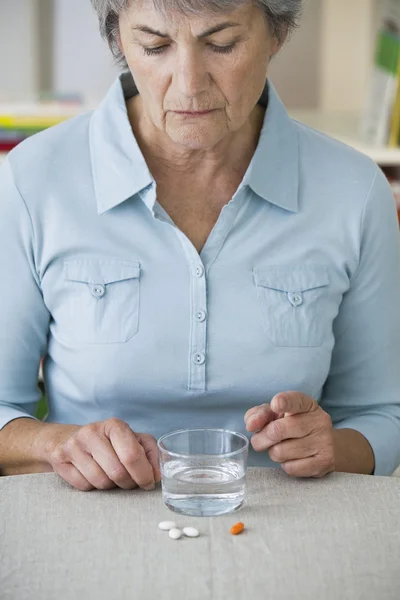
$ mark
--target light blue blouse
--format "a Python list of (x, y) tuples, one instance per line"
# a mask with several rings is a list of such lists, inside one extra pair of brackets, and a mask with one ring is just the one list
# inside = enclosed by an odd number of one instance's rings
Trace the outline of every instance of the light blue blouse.
[[(38, 360), (44, 355), (44, 375), (49, 405), (48, 422), (83, 424), (116, 416), (128, 422), (133, 430), (159, 436), (169, 431), (189, 427), (216, 427), (245, 432), (243, 417), (248, 408), (270, 400), (279, 391), (297, 390), (314, 397), (331, 416), (335, 427), (359, 430), (369, 441), (375, 454), (377, 475), (390, 474), (400, 462), (400, 261), (398, 228), (393, 197), (384, 175), (369, 158), (290, 118), (272, 85), (268, 84), (260, 102), (268, 105), (260, 141), (245, 177), (229, 204), (225, 206), (200, 255), (157, 202), (156, 185), (130, 128), (125, 99), (137, 92), (129, 75), (119, 77), (99, 108), (30, 138), (11, 152), (0, 171), (0, 428), (13, 419), (34, 415), (40, 392), (37, 387)], [(251, 465), (276, 466), (265, 453), (250, 452)]]

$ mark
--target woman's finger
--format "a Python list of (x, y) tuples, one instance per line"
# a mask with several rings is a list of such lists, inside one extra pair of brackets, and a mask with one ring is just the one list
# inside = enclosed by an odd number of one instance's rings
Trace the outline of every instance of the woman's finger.
[(266, 450), (279, 443), (285, 440), (303, 438), (309, 435), (315, 430), (318, 425), (317, 419), (313, 417), (315, 413), (312, 415), (297, 415), (289, 416), (274, 420), (273, 422), (269, 423), (259, 431), (253, 435), (251, 441), (253, 448), (257, 451), (261, 451)]
[(121, 463), (126, 469), (133, 480), (142, 488), (147, 490), (154, 489), (155, 483), (155, 475), (152, 466), (149, 461), (144, 448), (140, 443), (129, 425), (122, 421), (116, 420), (111, 420), (107, 425), (107, 434), (116, 453)]
[(116, 485), (107, 475), (91, 455), (78, 448), (75, 448), (73, 453), (70, 458), (70, 461), (88, 482), (95, 488), (101, 490), (113, 489)]
[(95, 489), (85, 478), (79, 471), (75, 466), (70, 463), (63, 463), (56, 466), (55, 471), (59, 476), (73, 487), (81, 491), (90, 491)]
[(282, 463), (292, 460), (307, 458), (315, 456), (319, 450), (316, 446), (316, 441), (314, 436), (307, 436), (300, 439), (292, 439), (283, 441), (272, 446), (268, 450), (270, 458), (275, 462)]
[(125, 467), (120, 461), (109, 439), (105, 436), (94, 436), (89, 446), (92, 457), (101, 468), (110, 480), (122, 489), (129, 490), (134, 489), (137, 485), (130, 475)]
[(158, 449), (157, 442), (154, 437), (149, 434), (143, 434), (135, 433), (136, 436), (139, 442), (143, 447), (146, 453), (146, 455), (153, 469), (155, 479), (156, 483), (161, 481), (161, 473), (159, 463), (159, 453)]
[(284, 471), (290, 476), (303, 478), (306, 477), (320, 478), (334, 471), (334, 459), (327, 453), (320, 453), (310, 458), (291, 460), (281, 464)]
[(264, 405), (258, 405), (251, 408), (245, 413), (244, 419), (245, 423), (247, 422), (249, 418), (253, 416), (256, 412), (260, 410), (262, 406), (266, 406), (266, 404), (262, 404)]
[(271, 401), (271, 406), (274, 411), (292, 415), (295, 414), (308, 413), (317, 410), (318, 405), (312, 397), (302, 393), (294, 391), (287, 392), (282, 392), (276, 395)]
[(260, 430), (280, 416), (272, 411), (269, 404), (264, 404), (253, 408), (246, 412), (245, 418), (245, 422), (247, 431), (251, 432)]

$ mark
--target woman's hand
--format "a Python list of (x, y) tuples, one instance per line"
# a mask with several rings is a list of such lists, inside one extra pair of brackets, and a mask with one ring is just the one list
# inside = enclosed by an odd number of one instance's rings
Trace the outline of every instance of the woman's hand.
[(153, 489), (155, 485), (161, 478), (158, 462), (158, 451), (156, 439), (150, 435), (133, 432), (127, 423), (117, 418), (113, 418), (83, 426), (70, 425), (58, 426), (47, 440), (45, 446), (46, 461), (50, 464), (54, 471), (72, 486), (80, 490), (85, 491), (96, 489), (104, 490), (118, 487), (129, 490), (139, 486), (145, 490)]
[(311, 397), (297, 392), (285, 392), (277, 395), (273, 398), (270, 405), (266, 404), (252, 408), (245, 415), (246, 430), (256, 433), (252, 436), (251, 443), (254, 449), (259, 452), (268, 450), (270, 458), (274, 461), (279, 463), (288, 475), (299, 477), (322, 477), (335, 469), (335, 459), (333, 430), (331, 418)]

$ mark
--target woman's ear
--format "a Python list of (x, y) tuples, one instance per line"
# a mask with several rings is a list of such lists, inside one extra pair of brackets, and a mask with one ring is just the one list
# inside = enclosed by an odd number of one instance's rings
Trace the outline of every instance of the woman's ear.
[(281, 36), (279, 40), (276, 36), (273, 37), (271, 45), (270, 60), (272, 60), (279, 52), (285, 43), (288, 35), (288, 32), (287, 27), (286, 29), (283, 33), (282, 38)]

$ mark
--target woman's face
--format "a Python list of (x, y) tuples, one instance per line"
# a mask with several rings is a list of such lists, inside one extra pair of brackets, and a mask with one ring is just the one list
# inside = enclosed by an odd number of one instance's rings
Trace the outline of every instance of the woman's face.
[(213, 147), (226, 135), (239, 129), (245, 124), (261, 95), (265, 84), (269, 58), (278, 51), (278, 43), (271, 35), (265, 18), (260, 9), (250, 3), (230, 13), (206, 14), (199, 16), (185, 16), (175, 13), (166, 19), (156, 11), (151, 0), (135, 0), (120, 18), (120, 45), (128, 63), (141, 97), (143, 110), (153, 126), (165, 133), (176, 143), (190, 149), (204, 149)]

